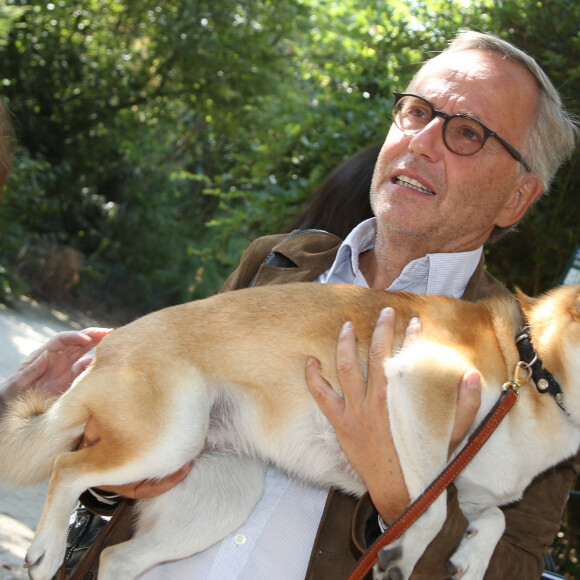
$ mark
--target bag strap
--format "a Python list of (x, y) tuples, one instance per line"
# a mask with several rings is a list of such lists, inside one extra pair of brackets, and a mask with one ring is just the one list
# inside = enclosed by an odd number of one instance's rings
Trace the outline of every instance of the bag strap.
[(484, 420), (472, 435), (466, 445), (433, 482), (429, 486), (422, 495), (413, 502), (405, 511), (369, 548), (350, 575), (348, 580), (363, 580), (373, 566), (376, 561), (380, 550), (401, 536), (428, 508), (435, 500), (452, 482), (488, 439), (518, 399), (518, 385), (511, 382), (504, 385), (504, 389), (495, 405)]

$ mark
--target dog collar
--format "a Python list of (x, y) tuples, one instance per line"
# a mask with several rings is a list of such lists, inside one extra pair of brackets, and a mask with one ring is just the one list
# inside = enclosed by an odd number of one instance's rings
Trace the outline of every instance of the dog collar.
[(563, 402), (564, 396), (561, 388), (558, 382), (555, 378), (548, 370), (544, 368), (541, 360), (532, 345), (527, 328), (516, 338), (516, 345), (519, 353), (520, 359), (528, 365), (531, 370), (533, 380), (538, 391), (543, 394), (548, 393), (553, 397), (560, 408), (566, 412)]

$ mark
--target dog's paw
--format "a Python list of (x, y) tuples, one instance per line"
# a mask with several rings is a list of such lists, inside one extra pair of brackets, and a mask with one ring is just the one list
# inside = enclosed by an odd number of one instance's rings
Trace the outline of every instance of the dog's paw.
[(381, 549), (378, 554), (378, 558), (377, 562), (373, 568), (373, 580), (406, 580), (407, 577), (399, 565), (402, 557), (403, 551), (401, 546), (390, 547), (390, 546)]
[(489, 563), (489, 559), (492, 551), (486, 540), (486, 535), (480, 532), (478, 528), (471, 525), (465, 534), (457, 549), (448, 562), (447, 567), (452, 580), (482, 580), (484, 576)]
[(25, 562), (24, 567), (27, 568), (29, 576), (32, 580), (50, 580), (58, 570), (63, 560), (65, 553), (65, 546), (63, 542), (62, 549), (50, 542), (44, 541), (43, 536), (39, 535), (32, 543), (25, 558)]
[(397, 546), (395, 547), (389, 547), (383, 548), (379, 551), (378, 558), (378, 562), (382, 569), (386, 571), (392, 564), (397, 562), (401, 559), (402, 555), (402, 546)]
[(373, 570), (373, 580), (404, 580), (403, 574), (399, 568), (392, 568), (387, 572), (382, 572), (378, 571), (375, 566)]
[(453, 554), (447, 565), (450, 576), (453, 580), (482, 580), (488, 565), (488, 559), (483, 558), (476, 552), (471, 549), (467, 550), (465, 544)]
[(447, 562), (447, 567), (449, 575), (452, 580), (459, 580), (464, 577), (465, 570), (461, 568), (459, 568), (451, 561)]
[(476, 561), (472, 560), (468, 561), (463, 560), (459, 560), (454, 557), (452, 557), (447, 566), (451, 580), (481, 580), (484, 578), (488, 562), (486, 561)]

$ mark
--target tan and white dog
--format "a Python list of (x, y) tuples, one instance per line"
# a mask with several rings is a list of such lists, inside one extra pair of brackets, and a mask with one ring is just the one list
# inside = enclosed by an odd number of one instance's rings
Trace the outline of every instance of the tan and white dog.
[[(366, 365), (371, 334), (381, 309), (391, 305), (397, 313), (396, 344), (401, 344), (407, 320), (418, 315), (424, 327), (419, 339), (384, 361), (389, 384), (387, 412), (411, 500), (417, 498), (446, 464), (448, 444), (454, 420), (457, 387), (466, 369), (477, 368), (483, 376), (482, 403), (476, 423), (490, 410), (520, 360), (514, 339), (522, 320), (516, 302), (505, 297), (470, 303), (447, 298), (372, 291), (350, 286), (301, 283), (236, 291), (153, 313), (113, 332), (98, 346), (93, 366), (60, 398), (48, 402), (36, 393), (26, 396), (7, 411), (0, 425), (0, 477), (17, 485), (29, 485), (51, 476), (47, 502), (27, 559), (33, 580), (51, 579), (64, 557), (68, 518), (79, 495), (87, 488), (165, 476), (195, 458), (194, 467), (184, 482), (160, 497), (142, 501), (134, 539), (102, 552), (100, 580), (133, 578), (158, 562), (182, 558), (205, 549), (244, 523), (262, 493), (265, 465), (269, 463), (316, 485), (336, 487), (358, 496), (365, 492), (365, 485), (347, 462), (331, 427), (305, 385), (305, 361), (310, 354), (320, 359), (325, 377), (338, 389), (335, 358), (337, 337), (344, 322), (351, 319), (357, 332), (360, 361)], [(495, 507), (517, 499), (535, 475), (575, 453), (580, 443), (580, 287), (562, 287), (536, 300), (520, 296), (536, 351), (563, 387), (563, 411), (551, 396), (539, 393), (531, 381), (521, 394), (519, 402), (456, 481), (462, 509), (478, 533), (462, 541), (451, 562), (465, 573), (463, 579), (481, 579), (505, 524), (502, 512)], [(443, 496), (399, 539), (389, 569), (399, 568), (397, 577), (408, 578), (417, 561), (445, 520), (446, 500)], [(97, 418), (101, 439), (95, 446), (72, 452), (90, 416)], [(387, 572), (374, 572), (378, 578), (387, 578)]]

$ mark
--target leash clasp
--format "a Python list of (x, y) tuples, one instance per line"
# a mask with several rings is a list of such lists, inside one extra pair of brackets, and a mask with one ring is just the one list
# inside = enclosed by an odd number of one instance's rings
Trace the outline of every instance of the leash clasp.
[(532, 377), (532, 369), (530, 364), (524, 361), (519, 361), (516, 366), (514, 373), (514, 382), (520, 387), (526, 384)]
[(515, 393), (516, 397), (516, 404), (519, 400), (519, 396), (520, 394), (519, 389), (519, 385), (512, 381), (507, 381), (509, 382), (504, 383), (502, 387), (503, 392), (504, 391), (511, 390)]
[(524, 361), (519, 361), (515, 367), (513, 380), (506, 382), (501, 389), (505, 391), (509, 389), (515, 393), (517, 398), (516, 402), (519, 400), (520, 388), (528, 382), (532, 376), (532, 370), (530, 364)]

